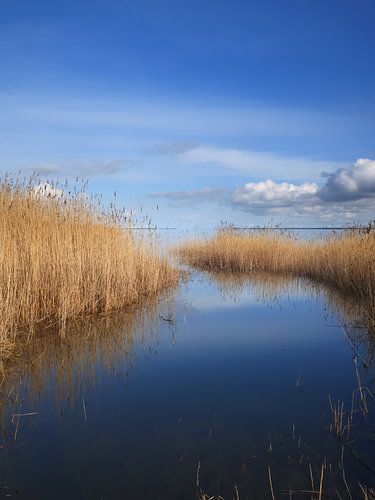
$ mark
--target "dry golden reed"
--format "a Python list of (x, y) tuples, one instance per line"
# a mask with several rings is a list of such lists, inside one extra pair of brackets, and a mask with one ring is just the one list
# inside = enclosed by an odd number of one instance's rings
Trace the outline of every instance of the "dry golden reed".
[(178, 253), (184, 262), (201, 269), (214, 271), (223, 270), (244, 273), (251, 273), (260, 271), (292, 275), (310, 279), (334, 287), (343, 292), (351, 294), (359, 301), (366, 316), (374, 323), (375, 319), (375, 233), (370, 230), (348, 230), (342, 234), (332, 233), (326, 238), (307, 241), (298, 240), (294, 235), (270, 230), (261, 230), (249, 233), (228, 228), (219, 230), (211, 239), (191, 241), (183, 244), (178, 248)]
[(163, 258), (156, 236), (135, 231), (125, 212), (116, 210), (113, 206), (104, 211), (98, 199), (88, 199), (83, 192), (63, 190), (50, 184), (37, 185), (35, 181), (19, 182), (6, 176), (0, 183), (0, 356), (5, 357), (11, 355), (11, 346), (20, 332), (32, 333), (36, 328), (57, 323), (61, 332), (67, 320), (78, 318), (90, 313), (105, 313), (139, 301), (144, 297), (155, 294), (162, 289), (177, 283), (180, 274)]

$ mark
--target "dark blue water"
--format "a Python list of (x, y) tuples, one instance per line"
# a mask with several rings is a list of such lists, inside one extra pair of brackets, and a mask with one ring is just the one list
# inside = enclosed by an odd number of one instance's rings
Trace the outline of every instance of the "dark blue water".
[[(20, 360), (9, 368), (2, 386), (2, 416), (0, 460), (0, 491), (3, 498), (48, 499), (190, 499), (220, 495), (226, 499), (239, 498), (272, 499), (271, 484), (276, 498), (311, 498), (310, 490), (316, 491), (314, 498), (318, 498), (323, 465), (322, 498), (364, 498), (360, 486), (375, 488), (375, 418), (375, 408), (369, 392), (375, 391), (368, 335), (364, 329), (342, 328), (341, 324), (358, 322), (355, 306), (348, 300), (307, 284), (261, 277), (240, 281), (229, 276), (210, 277), (195, 273), (189, 282), (181, 287), (176, 296), (165, 296), (157, 303), (109, 318), (91, 320), (71, 328), (62, 342), (51, 334), (32, 342)], [(334, 404), (344, 401), (344, 420), (348, 418), (354, 392), (355, 401), (351, 433), (337, 437), (330, 427), (333, 421), (328, 395)], [(368, 412), (362, 408), (354, 357), (356, 361)]]

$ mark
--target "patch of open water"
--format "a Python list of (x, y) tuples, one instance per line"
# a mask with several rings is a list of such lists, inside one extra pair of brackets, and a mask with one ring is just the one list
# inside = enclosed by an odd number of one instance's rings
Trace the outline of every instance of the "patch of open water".
[[(272, 499), (271, 484), (276, 498), (318, 498), (322, 479), (322, 498), (364, 498), (360, 487), (375, 487), (375, 406), (370, 394), (375, 392), (371, 345), (365, 330), (348, 326), (358, 321), (357, 309), (345, 299), (308, 283), (267, 276), (255, 276), (248, 280), (226, 275), (210, 276), (194, 272), (189, 282), (181, 286), (175, 297), (170, 295), (140, 310), (84, 323), (68, 332), (62, 341), (51, 335), (31, 342), (24, 358), (9, 369), (2, 386), (0, 460), (0, 491), (3, 498), (48, 499), (188, 499), (219, 495), (226, 498)], [(329, 394), (334, 407), (340, 399), (344, 405), (340, 437), (331, 428), (334, 418), (329, 401)], [(366, 410), (360, 397), (359, 384), (366, 399)]]

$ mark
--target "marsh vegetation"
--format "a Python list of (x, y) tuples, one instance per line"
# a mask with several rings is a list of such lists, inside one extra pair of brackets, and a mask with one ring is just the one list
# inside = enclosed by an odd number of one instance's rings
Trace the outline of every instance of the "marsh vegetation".
[(179, 272), (169, 264), (162, 252), (154, 232), (148, 231), (136, 233), (131, 216), (113, 205), (104, 208), (99, 197), (87, 197), (83, 186), (60, 186), (47, 183), (41, 184), (35, 179), (23, 181), (6, 177), (0, 181), (0, 356), (4, 360), (12, 354), (16, 342), (48, 327), (63, 334), (67, 322), (91, 314), (104, 314), (138, 302), (178, 282)]
[(294, 234), (264, 229), (252, 232), (248, 232), (229, 228), (222, 228), (212, 238), (189, 241), (180, 245), (176, 251), (184, 262), (199, 269), (213, 271), (232, 271), (244, 274), (262, 272), (301, 277), (332, 287), (342, 293), (351, 295), (360, 305), (363, 313), (366, 317), (370, 326), (375, 327), (375, 232), (370, 224), (367, 230), (349, 229), (342, 233), (331, 233), (327, 236), (308, 240), (299, 240)]
[(0, 496), (34, 498), (151, 498), (248, 499), (252, 498), (369, 499), (374, 497), (375, 398), (374, 331), (374, 232), (354, 230), (304, 242), (292, 235), (263, 230), (250, 234), (229, 229), (221, 230), (211, 239), (183, 243), (176, 252), (181, 260), (194, 268), (186, 281), (167, 258), (154, 231), (136, 232), (131, 216), (111, 205), (106, 210), (98, 198), (86, 198), (83, 190), (4, 179), (0, 188), (1, 359), (7, 359), (0, 382)]

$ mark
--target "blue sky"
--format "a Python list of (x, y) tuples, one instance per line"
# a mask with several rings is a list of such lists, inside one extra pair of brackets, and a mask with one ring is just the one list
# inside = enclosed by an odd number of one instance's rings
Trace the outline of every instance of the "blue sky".
[(318, 1), (303, 0), (223, 1), (69, 1), (59, 2), (2, 0), (0, 18), (0, 171), (38, 171), (43, 180), (78, 176), (90, 179), (89, 189), (109, 199), (115, 189), (119, 203), (140, 212), (141, 207), (158, 225), (210, 228), (225, 220), (240, 224), (261, 224), (271, 219), (289, 225), (328, 225), (351, 221), (368, 221), (375, 209), (375, 61), (375, 5), (372, 0)]

